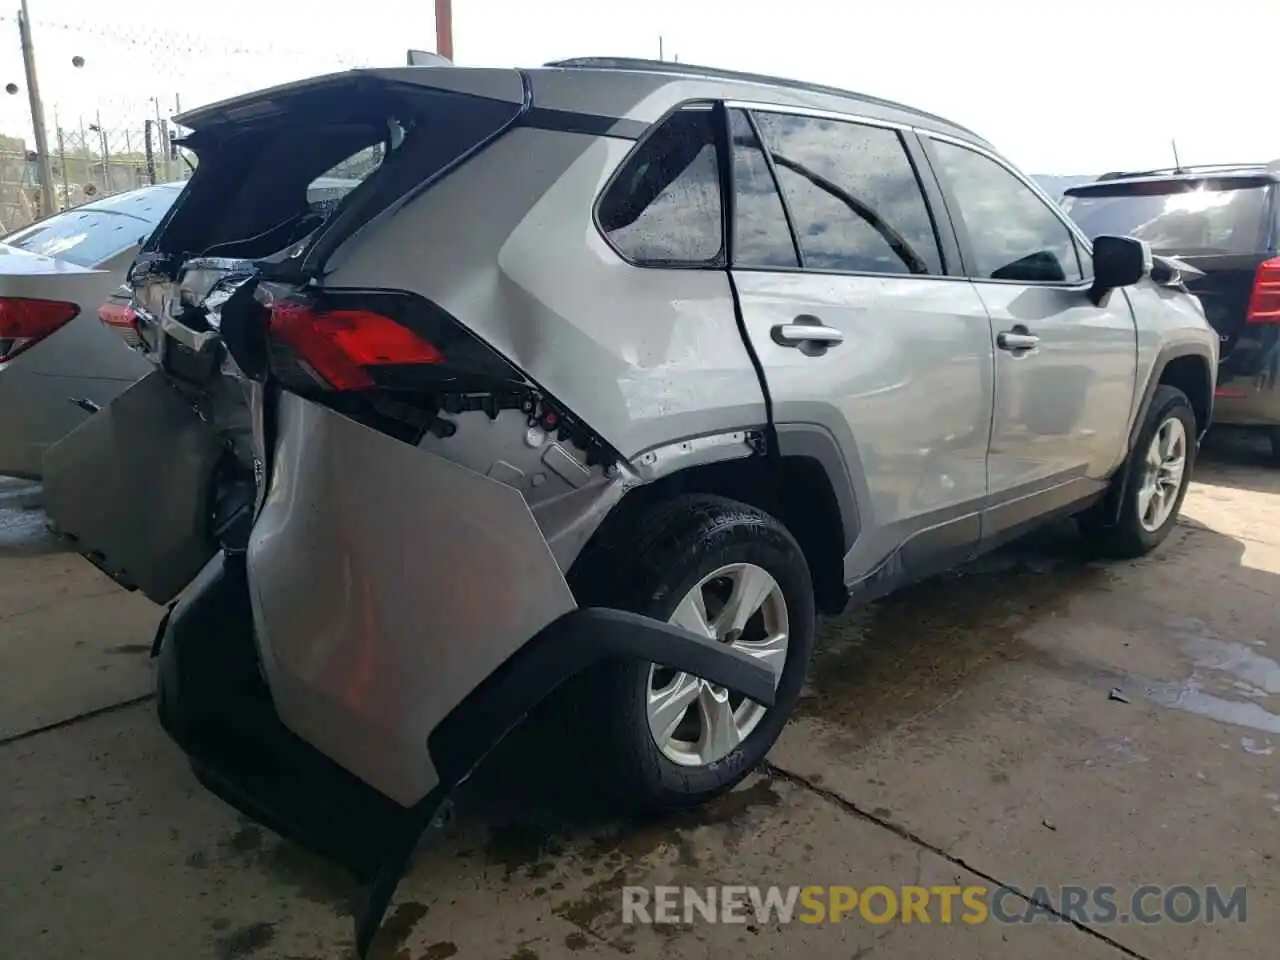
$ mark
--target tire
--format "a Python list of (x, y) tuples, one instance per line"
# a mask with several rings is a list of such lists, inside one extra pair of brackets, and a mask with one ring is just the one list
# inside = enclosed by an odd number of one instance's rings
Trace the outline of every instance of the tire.
[[(1189, 400), (1183, 392), (1175, 387), (1163, 384), (1158, 386), (1143, 424), (1120, 475), (1128, 477), (1117, 518), (1104, 518), (1096, 509), (1081, 517), (1078, 523), (1082, 534), (1102, 554), (1117, 558), (1135, 558), (1147, 554), (1165, 539), (1176, 522), (1193, 470), (1196, 451), (1196, 419)], [(1148, 457), (1158, 432), (1167, 426), (1174, 431), (1171, 420), (1181, 427), (1184, 443), (1183, 468), (1175, 489), (1169, 486), (1171, 507), (1159, 524), (1144, 523), (1142, 511), (1145, 482), (1149, 474)], [(1154, 520), (1157, 515), (1149, 515), (1148, 520)]]
[[(766, 571), (776, 587), (748, 628), (758, 629), (767, 611), (773, 611), (775, 623), (779, 592), (785, 611), (788, 640), (774, 703), (728, 754), (704, 764), (679, 763), (664, 751), (683, 749), (677, 740), (668, 740), (664, 749), (649, 722), (650, 689), (662, 682), (663, 670), (643, 662), (607, 663), (574, 679), (568, 703), (572, 737), (587, 747), (586, 763), (596, 786), (633, 813), (660, 813), (698, 805), (731, 789), (762, 761), (788, 720), (801, 691), (814, 642), (815, 602), (810, 572), (802, 550), (787, 529), (772, 516), (740, 502), (708, 495), (687, 494), (653, 505), (610, 530), (606, 543), (591, 545), (575, 566), (575, 590), (582, 605), (612, 606), (667, 621), (703, 579), (725, 568)], [(737, 707), (748, 715), (763, 708), (743, 702)], [(701, 698), (688, 709), (701, 711)]]
[(1271, 428), (1269, 434), (1272, 464), (1276, 466), (1280, 466), (1280, 428)]

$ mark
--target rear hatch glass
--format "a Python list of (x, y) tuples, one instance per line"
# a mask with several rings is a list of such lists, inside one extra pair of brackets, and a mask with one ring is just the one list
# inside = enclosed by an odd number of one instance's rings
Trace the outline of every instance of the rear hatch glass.
[(1147, 241), (1156, 253), (1220, 255), (1262, 253), (1269, 239), (1272, 183), (1269, 179), (1209, 178), (1114, 183), (1069, 189), (1062, 203), (1071, 217), (1091, 239), (1103, 235), (1130, 236)]
[[(144, 249), (144, 259), (159, 253), (167, 263), (163, 269), (174, 279), (183, 261), (195, 257), (287, 261), (300, 269), (323, 236), (326, 249), (399, 199), (431, 179), (507, 125), (521, 109), (520, 80), (512, 71), (514, 101), (402, 80), (403, 71), (356, 71), (245, 97), (181, 118), (193, 131), (183, 143), (199, 157), (198, 167), (173, 213)], [(454, 81), (439, 69), (434, 75)]]

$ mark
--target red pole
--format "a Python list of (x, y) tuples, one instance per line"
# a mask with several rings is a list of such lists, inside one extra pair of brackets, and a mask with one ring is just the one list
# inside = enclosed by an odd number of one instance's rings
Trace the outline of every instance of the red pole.
[(435, 0), (436, 52), (450, 61), (453, 61), (453, 49), (451, 0)]

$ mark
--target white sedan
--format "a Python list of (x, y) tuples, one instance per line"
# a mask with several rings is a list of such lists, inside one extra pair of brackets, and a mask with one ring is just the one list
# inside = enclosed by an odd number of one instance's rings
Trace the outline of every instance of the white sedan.
[(186, 183), (150, 186), (102, 199), (55, 214), (0, 239), (0, 474), (39, 479), (44, 449), (78, 425), (95, 407), (105, 404), (152, 367), (99, 320), (99, 306), (122, 283), (140, 245), (173, 204)]

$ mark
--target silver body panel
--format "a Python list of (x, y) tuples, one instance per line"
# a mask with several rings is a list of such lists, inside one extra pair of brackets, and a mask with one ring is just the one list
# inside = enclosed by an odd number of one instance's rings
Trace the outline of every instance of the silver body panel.
[(1027, 353), (996, 352), (996, 398), (988, 466), (992, 491), (1023, 489), (1072, 475), (1104, 480), (1125, 456), (1128, 421), (1115, 413), (1131, 409), (1136, 383), (1137, 332), (1133, 315), (1123, 291), (1114, 291), (1099, 308), (1087, 299), (1087, 286), (1038, 287), (1009, 283), (987, 282), (973, 285), (991, 317), (993, 336), (1020, 323), (1035, 331), (1040, 343)]
[(208, 533), (207, 513), (211, 476), (222, 448), (219, 439), (159, 370), (151, 372), (46, 451), (44, 497), (46, 510), (63, 532), (75, 536), (80, 551), (93, 555), (103, 570), (139, 589), (156, 603), (168, 603), (188, 584), (218, 548)]
[(259, 649), (277, 712), (289, 729), (402, 805), (413, 804), (435, 784), (436, 776), (426, 749), (427, 736), (442, 718), (534, 633), (577, 605), (522, 496), (509, 486), (375, 432), (318, 405), (284, 393), (279, 406), (277, 441), (270, 486), (249, 543), (247, 558)]
[[(435, 301), (531, 376), (628, 458), (677, 438), (758, 426), (766, 421), (762, 390), (736, 324), (728, 281), (723, 271), (639, 270), (621, 261), (596, 230), (591, 215), (594, 198), (633, 144), (627, 141), (534, 130), (515, 130), (405, 208), (376, 232), (361, 232), (337, 252), (327, 283), (334, 287), (385, 287), (414, 290)], [(447, 234), (447, 242), (432, 243), (423, 235), (424, 224), (468, 223), (465, 235)], [(546, 164), (516, 179), (505, 174), (533, 156)], [(483, 219), (477, 217), (476, 196), (485, 196)]]
[[(909, 277), (868, 277), (738, 270), (734, 272), (747, 328), (766, 371), (777, 423), (835, 425), (839, 436), (854, 437), (857, 447), (844, 453), (851, 474), (863, 480), (858, 502), (863, 529), (845, 564), (845, 577), (852, 582), (871, 572), (888, 554), (921, 529), (978, 510), (988, 493), (986, 458), (992, 419), (993, 346), (988, 316), (969, 282)], [(800, 314), (811, 315), (844, 333), (844, 341), (819, 357), (774, 342), (770, 330)]]

